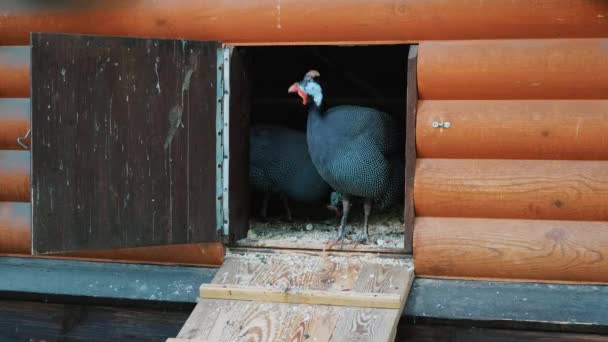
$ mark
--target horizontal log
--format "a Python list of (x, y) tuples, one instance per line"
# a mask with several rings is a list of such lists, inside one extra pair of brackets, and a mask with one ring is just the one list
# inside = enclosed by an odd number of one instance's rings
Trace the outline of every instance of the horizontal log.
[[(25, 136), (30, 127), (29, 112), (30, 99), (0, 99), (0, 150), (21, 150), (24, 148), (17, 143), (17, 138)], [(29, 148), (30, 144), (30, 137), (21, 140), (23, 144)]]
[(30, 55), (28, 47), (0, 47), (0, 81), (0, 98), (20, 98), (29, 97), (30, 91)]
[[(608, 100), (426, 100), (419, 102), (416, 123), (417, 154), (423, 158), (489, 158), (512, 159), (551, 159), (608, 160), (608, 140), (605, 135), (608, 130)], [(450, 122), (451, 126), (447, 129), (432, 128), (433, 122)]]
[(0, 151), (0, 202), (30, 202), (30, 151)]
[(31, 211), (31, 205), (28, 203), (0, 202), (0, 254), (30, 254), (31, 244), (30, 245)]
[(417, 159), (414, 195), (416, 216), (490, 218), (501, 218), (602, 221), (608, 220), (608, 161), (561, 161), (527, 160), (447, 159)]
[(482, 1), (472, 0), (429, 0), (325, 1), (320, 0), (304, 1), (200, 1), (192, 0), (128, 1), (103, 1), (99, 0), (63, 5), (44, 4), (29, 8), (18, 1), (1, 5), (0, 45), (29, 44), (29, 32), (54, 32), (124, 36), (171, 38), (202, 40), (218, 40), (231, 43), (280, 42), (353, 42), (372, 41), (396, 42), (441, 39), (604, 37), (608, 34), (608, 5), (602, 1), (576, 0), (563, 1), (545, 0)]
[(414, 233), (414, 255), (416, 274), (421, 277), (433, 277), (520, 280), (574, 282), (608, 282), (608, 222), (557, 221), (497, 219), (438, 218), (423, 217), (417, 218)]
[(531, 39), (529, 40), (497, 40), (434, 42), (421, 42), (419, 49), (418, 69), (419, 95), (423, 99), (608, 99), (608, 39)]
[[(222, 264), (224, 256), (224, 248), (222, 243), (198, 243), (193, 244), (132, 248), (109, 250), (88, 251), (37, 256), (37, 258), (70, 259), (135, 263), (172, 264), (207, 266), (218, 266)], [(30, 255), (31, 245), (31, 205), (27, 203), (21, 203), (1, 202), (0, 207), (0, 255)]]

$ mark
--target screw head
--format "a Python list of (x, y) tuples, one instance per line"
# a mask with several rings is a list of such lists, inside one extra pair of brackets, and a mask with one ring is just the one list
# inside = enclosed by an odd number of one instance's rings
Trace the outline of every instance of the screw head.
[(443, 127), (446, 128), (450, 128), (451, 124), (450, 122), (444, 122)]
[(437, 128), (439, 127), (439, 123), (435, 121), (433, 122), (432, 123), (432, 127)]

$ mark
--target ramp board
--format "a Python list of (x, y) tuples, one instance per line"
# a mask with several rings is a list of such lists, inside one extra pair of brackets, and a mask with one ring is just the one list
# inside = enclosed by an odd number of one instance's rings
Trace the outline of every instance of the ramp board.
[(397, 324), (405, 304), (414, 276), (411, 258), (405, 256), (381, 255), (366, 253), (334, 253), (303, 251), (249, 250), (230, 250), (224, 263), (217, 273), (211, 284), (201, 286), (201, 299), (177, 336), (166, 341), (382, 341), (394, 341)]

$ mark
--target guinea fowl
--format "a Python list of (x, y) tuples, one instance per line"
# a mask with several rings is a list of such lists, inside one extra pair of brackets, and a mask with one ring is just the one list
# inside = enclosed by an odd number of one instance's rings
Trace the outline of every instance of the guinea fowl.
[(345, 237), (345, 229), (351, 205), (351, 198), (356, 197), (362, 198), (364, 202), (364, 221), (361, 241), (369, 241), (368, 223), (373, 203), (380, 208), (386, 208), (396, 203), (403, 193), (404, 173), (403, 139), (397, 121), (388, 114), (372, 108), (350, 105), (340, 105), (323, 112), (323, 91), (319, 82), (320, 74), (314, 69), (307, 73), (302, 81), (294, 83), (289, 89), (288, 93), (297, 93), (302, 99), (302, 104), (308, 107), (307, 130), (307, 140), (309, 152), (313, 163), (321, 176), (342, 198), (342, 216), (338, 232), (338, 241)]
[(250, 127), (250, 165), (249, 178), (253, 190), (265, 194), (262, 202), (261, 217), (265, 219), (269, 200), (272, 193), (276, 193), (281, 196), (287, 215), (288, 221), (292, 220), (291, 212), (287, 203), (287, 199), (303, 203), (321, 202), (331, 192), (329, 186), (318, 173), (310, 158), (305, 134), (289, 128), (271, 125), (255, 125)]

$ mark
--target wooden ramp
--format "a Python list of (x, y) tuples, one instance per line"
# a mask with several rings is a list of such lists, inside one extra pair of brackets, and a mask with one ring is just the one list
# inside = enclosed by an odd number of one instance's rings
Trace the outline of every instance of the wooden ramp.
[(177, 336), (166, 341), (207, 341), (211, 342), (236, 341), (393, 341), (396, 333), (396, 327), (403, 310), (414, 276), (411, 257), (357, 253), (331, 253), (306, 251), (232, 250), (228, 254), (223, 265), (218, 271), (211, 284), (201, 285), (201, 299)]

